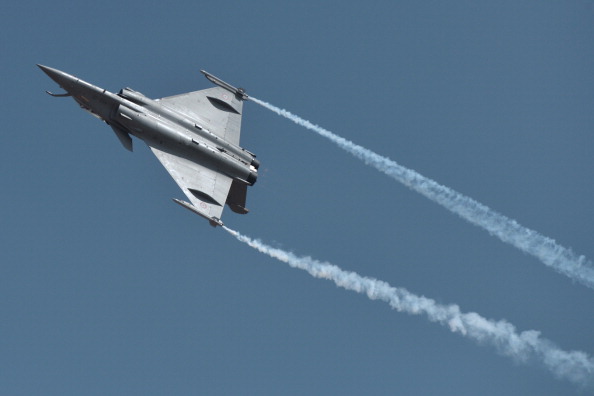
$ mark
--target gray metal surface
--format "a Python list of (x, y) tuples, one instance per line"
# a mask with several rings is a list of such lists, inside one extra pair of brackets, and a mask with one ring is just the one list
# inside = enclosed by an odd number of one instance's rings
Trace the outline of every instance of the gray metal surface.
[(255, 184), (259, 163), (252, 153), (239, 146), (243, 100), (249, 98), (243, 89), (234, 87), (203, 71), (208, 80), (220, 86), (212, 88), (153, 100), (127, 87), (115, 94), (81, 80), (74, 76), (46, 66), (37, 65), (67, 92), (59, 94), (48, 92), (52, 97), (71, 97), (85, 110), (110, 125), (119, 140), (127, 150), (132, 151), (133, 145), (131, 136), (141, 139), (146, 143), (188, 198), (190, 203), (174, 198), (175, 202), (207, 219), (212, 226), (223, 225), (221, 218), (224, 206), (228, 204), (235, 213), (244, 214), (248, 212), (245, 206), (247, 186)]

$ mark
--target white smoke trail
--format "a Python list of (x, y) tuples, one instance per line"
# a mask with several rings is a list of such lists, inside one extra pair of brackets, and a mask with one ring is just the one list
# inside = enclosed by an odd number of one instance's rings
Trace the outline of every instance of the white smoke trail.
[(530, 229), (476, 201), (434, 181), (385, 157), (345, 139), (288, 111), (253, 97), (249, 98), (256, 103), (300, 125), (317, 133), (333, 142), (341, 148), (362, 160), (365, 164), (370, 165), (463, 218), (471, 223), (484, 229), (501, 240), (541, 260), (544, 264), (553, 268), (557, 271), (589, 287), (594, 289), (594, 267), (585, 257), (576, 255), (573, 251), (558, 244), (552, 239)]
[(241, 234), (224, 226), (225, 230), (242, 242), (271, 257), (288, 264), (292, 267), (304, 270), (314, 277), (333, 281), (337, 286), (366, 295), (373, 300), (382, 300), (398, 311), (416, 315), (425, 314), (430, 321), (448, 326), (451, 331), (472, 339), (480, 343), (491, 344), (502, 354), (510, 357), (519, 362), (526, 363), (533, 360), (544, 366), (559, 378), (568, 380), (582, 387), (592, 387), (594, 383), (594, 360), (581, 350), (568, 352), (560, 349), (551, 342), (540, 337), (539, 331), (529, 330), (518, 333), (512, 324), (504, 320), (494, 321), (485, 318), (474, 312), (462, 313), (457, 305), (441, 305), (431, 299), (413, 294), (405, 289), (391, 286), (387, 283), (376, 279), (362, 276), (354, 272), (345, 271), (335, 265), (315, 260), (309, 257), (299, 257), (290, 252), (275, 248)]

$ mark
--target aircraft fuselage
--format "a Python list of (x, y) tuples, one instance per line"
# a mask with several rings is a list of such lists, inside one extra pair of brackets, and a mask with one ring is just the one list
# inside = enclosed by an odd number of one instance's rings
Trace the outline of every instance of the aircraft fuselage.
[[(223, 173), (232, 178), (248, 185), (253, 185), (257, 178), (258, 161), (252, 153), (221, 138), (211, 132), (205, 127), (206, 123), (199, 119), (192, 119), (156, 101), (128, 88), (121, 90), (119, 94), (115, 94), (60, 71), (44, 66), (38, 66), (63, 88), (81, 107), (110, 125), (124, 144), (128, 134), (143, 140), (150, 146), (186, 159), (199, 162), (210, 169)], [(126, 147), (131, 150), (131, 140)]]

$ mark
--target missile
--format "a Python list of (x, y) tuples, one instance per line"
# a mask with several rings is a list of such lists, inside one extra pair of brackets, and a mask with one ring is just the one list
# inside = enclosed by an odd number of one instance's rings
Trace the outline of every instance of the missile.
[(173, 198), (173, 201), (183, 207), (205, 218), (209, 221), (210, 225), (214, 227), (219, 226), (223, 226), (223, 222), (219, 219), (215, 217), (208, 217), (208, 216), (201, 212), (195, 207), (191, 204), (185, 201), (178, 199)]
[(249, 97), (246, 92), (244, 88), (237, 88), (225, 82), (213, 75), (209, 73), (204, 70), (201, 70), (201, 74), (202, 72), (208, 80), (217, 85), (231, 92), (236, 95), (239, 99), (243, 100), (247, 100)]

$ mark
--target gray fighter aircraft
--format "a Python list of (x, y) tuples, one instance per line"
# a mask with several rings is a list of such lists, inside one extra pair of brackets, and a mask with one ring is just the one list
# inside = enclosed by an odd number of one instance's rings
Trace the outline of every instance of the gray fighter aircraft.
[(244, 89), (234, 87), (204, 71), (200, 71), (218, 87), (153, 100), (129, 88), (125, 88), (116, 94), (88, 83), (64, 72), (42, 65), (36, 65), (67, 92), (61, 94), (47, 93), (55, 97), (71, 97), (85, 110), (110, 125), (117, 137), (125, 148), (132, 151), (132, 135), (144, 141), (167, 170), (191, 202), (174, 199), (176, 203), (207, 219), (212, 226), (222, 226), (221, 216), (225, 203), (236, 213), (245, 214), (249, 211), (245, 207), (247, 188), (256, 182), (259, 163), (255, 155), (239, 146), (240, 131), (243, 101), (249, 98)]

